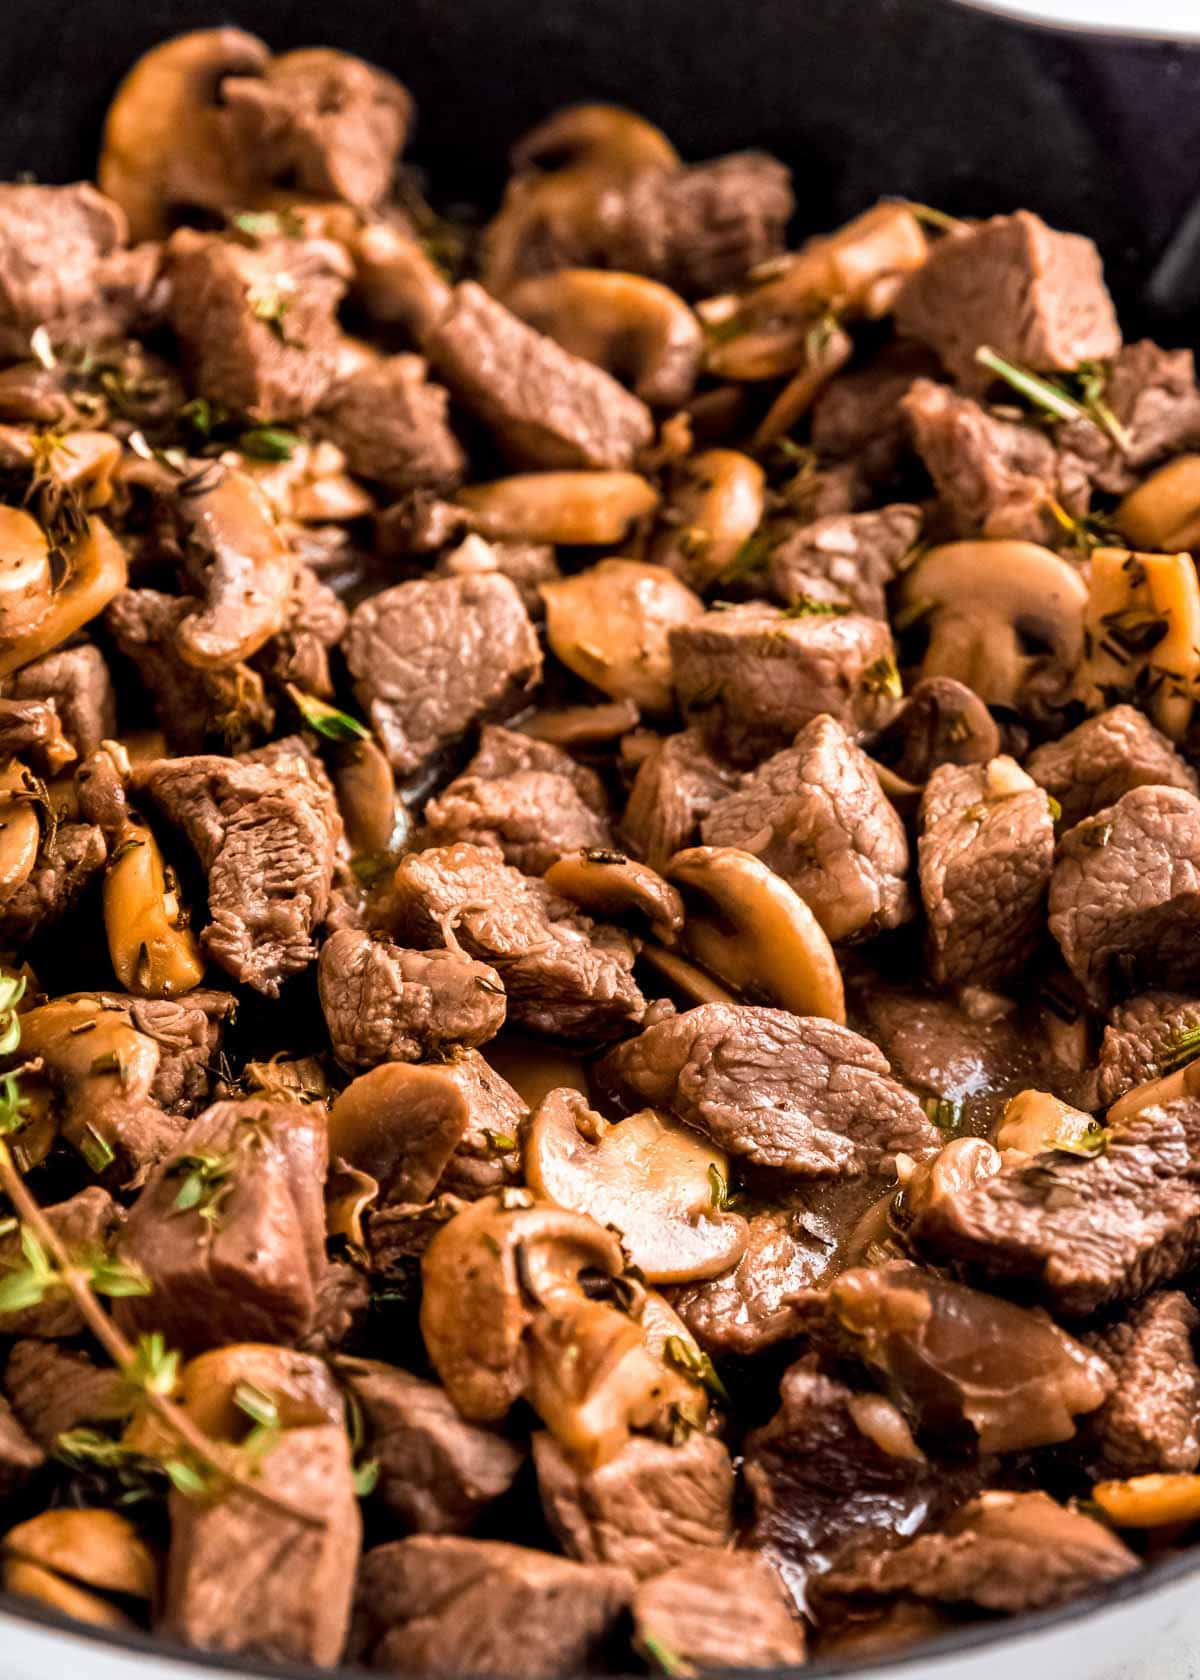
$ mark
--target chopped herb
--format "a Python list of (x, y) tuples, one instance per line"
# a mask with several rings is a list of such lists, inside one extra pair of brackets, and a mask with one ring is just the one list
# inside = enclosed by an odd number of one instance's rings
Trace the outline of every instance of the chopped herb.
[(964, 224), (961, 219), (921, 202), (900, 198), (891, 200), (909, 211), (917, 221), (943, 232), (952, 232), (962, 228)]
[(1107, 847), (1111, 839), (1113, 831), (1113, 825), (1110, 821), (1099, 824), (1094, 824), (1080, 830), (1079, 835), (1080, 843), (1091, 848), (1101, 849)]
[(179, 1381), (180, 1354), (175, 1350), (169, 1350), (161, 1331), (141, 1335), (136, 1345), (133, 1360), (121, 1371), (125, 1381), (137, 1391), (167, 1397), (174, 1393)]
[(267, 327), (284, 344), (290, 343), (285, 326), (290, 299), (287, 294), (290, 288), (281, 283), (271, 284), (265, 282), (251, 287), (247, 293), (247, 301), (252, 314)]
[(151, 1283), (141, 1268), (132, 1263), (119, 1261), (107, 1256), (101, 1255), (90, 1263), (90, 1284), (95, 1293), (114, 1298), (139, 1297), (149, 1295), (152, 1291)]
[(169, 1170), (168, 1176), (182, 1176), (182, 1181), (172, 1206), (179, 1212), (198, 1211), (202, 1217), (213, 1217), (229, 1186), (229, 1181), (236, 1165), (235, 1157), (232, 1153), (218, 1154), (185, 1155), (177, 1159)]
[(898, 698), (903, 695), (903, 686), (899, 670), (894, 657), (890, 654), (882, 656), (863, 670), (862, 679), (864, 686), (876, 692)]
[(675, 1654), (660, 1640), (651, 1634), (642, 1633), (639, 1640), (641, 1647), (660, 1672), (668, 1676), (687, 1676), (691, 1671), (690, 1666)]
[(287, 692), (306, 723), (324, 737), (333, 741), (345, 743), (371, 739), (370, 732), (359, 720), (314, 696), (305, 693), (293, 684), (287, 684)]
[(817, 600), (807, 596), (801, 596), (798, 600), (782, 610), (784, 618), (791, 619), (813, 616), (846, 616), (851, 609), (843, 604)]
[(1075, 1138), (1055, 1138), (1049, 1146), (1054, 1152), (1063, 1153), (1084, 1158), (1093, 1158), (1105, 1152), (1110, 1138), (1110, 1130), (1099, 1121), (1093, 1119), (1081, 1135)]
[(722, 581), (732, 581), (742, 579), (750, 579), (760, 576), (766, 571), (772, 551), (777, 546), (778, 540), (776, 536), (760, 531), (745, 539), (720, 575)]
[(164, 1461), (163, 1468), (175, 1490), (186, 1497), (199, 1499), (208, 1497), (212, 1491), (211, 1482), (204, 1472), (188, 1461), (181, 1459), (169, 1459)]
[(367, 887), (374, 886), (395, 867), (396, 860), (390, 853), (381, 852), (357, 856), (351, 860), (351, 869), (361, 884)]
[(148, 842), (138, 838), (129, 838), (124, 841), (115, 849), (110, 858), (108, 868), (112, 868), (127, 854), (144, 846)]
[(101, 1174), (115, 1161), (115, 1153), (109, 1144), (90, 1123), (84, 1126), (83, 1134), (77, 1145), (79, 1152), (93, 1172)]
[(298, 434), (278, 427), (259, 427), (242, 432), (239, 437), (237, 446), (243, 454), (255, 459), (277, 462), (290, 460), (296, 449), (302, 444), (303, 440)]
[(517, 1139), (510, 1134), (491, 1130), (485, 1128), (483, 1134), (490, 1154), (506, 1154), (517, 1148)]
[(370, 1459), (355, 1466), (353, 1473), (353, 1484), (356, 1495), (359, 1499), (365, 1499), (373, 1493), (380, 1479), (381, 1465), (379, 1459)]
[(271, 1397), (253, 1384), (242, 1382), (235, 1387), (233, 1397), (235, 1405), (258, 1427), (275, 1430), (279, 1428), (280, 1422), (278, 1407)]
[(667, 1362), (692, 1380), (700, 1384), (718, 1399), (728, 1402), (729, 1395), (709, 1356), (682, 1336), (670, 1336), (664, 1344), (664, 1356)]
[(953, 1136), (959, 1135), (963, 1122), (963, 1104), (961, 1100), (938, 1096), (926, 1098), (922, 1105), (926, 1114), (932, 1123), (941, 1131)]
[(710, 1163), (708, 1170), (708, 1176), (712, 1206), (719, 1210), (727, 1208), (729, 1200), (729, 1188), (727, 1179), (715, 1163)]
[(1059, 420), (1087, 419), (1100, 428), (1123, 453), (1129, 450), (1131, 439), (1127, 429), (1119, 423), (1102, 396), (1107, 376), (1101, 363), (1085, 362), (1071, 375), (1076, 381), (1079, 395), (1075, 395), (1062, 380), (1048, 378), (1010, 361), (986, 345), (976, 349), (975, 359), (1041, 410)]
[(1200, 1025), (1179, 1028), (1171, 1037), (1163, 1055), (1159, 1060), (1160, 1073), (1164, 1074), (1176, 1071), (1189, 1063), (1200, 1054)]
[(304, 222), (293, 210), (259, 212), (245, 211), (234, 214), (229, 219), (231, 228), (255, 245), (280, 238), (298, 238), (304, 236)]
[(628, 856), (620, 851), (602, 847), (583, 848), (580, 854), (584, 862), (600, 865), (623, 866), (629, 862)]
[(1048, 809), (1053, 822), (1057, 823), (1061, 820), (1063, 812), (1061, 804), (1056, 797), (1048, 793), (1046, 795)]

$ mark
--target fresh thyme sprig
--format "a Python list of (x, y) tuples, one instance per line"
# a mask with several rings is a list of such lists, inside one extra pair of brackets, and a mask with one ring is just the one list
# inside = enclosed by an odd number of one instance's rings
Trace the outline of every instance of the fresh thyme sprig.
[(1102, 364), (1091, 362), (1081, 364), (1074, 374), (1080, 392), (1077, 397), (1062, 380), (1048, 378), (1009, 360), (987, 345), (976, 348), (975, 360), (1044, 412), (1059, 420), (1088, 419), (1107, 435), (1122, 453), (1128, 453), (1132, 443), (1129, 432), (1117, 419), (1103, 397), (1106, 376)]

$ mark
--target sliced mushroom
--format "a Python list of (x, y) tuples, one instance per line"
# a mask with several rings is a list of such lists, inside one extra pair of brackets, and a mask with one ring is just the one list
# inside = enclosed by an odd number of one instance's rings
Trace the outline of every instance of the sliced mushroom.
[(53, 589), (48, 543), (44, 531), (28, 513), (18, 508), (0, 506), (0, 660), (4, 659), (37, 629), (50, 611)]
[(1003, 1164), (997, 1147), (979, 1137), (954, 1138), (934, 1156), (913, 1166), (891, 1209), (893, 1219), (904, 1227), (919, 1214), (996, 1175)]
[(98, 517), (91, 517), (81, 535), (71, 545), (66, 556), (66, 582), (53, 595), (40, 619), (26, 630), (13, 645), (4, 646), (0, 641), (0, 677), (4, 677), (58, 646), (98, 615), (128, 583), (127, 558), (121, 543)]
[(520, 725), (521, 732), (535, 738), (564, 748), (602, 746), (619, 738), (637, 727), (640, 715), (636, 706), (630, 699), (591, 705), (584, 705), (537, 711)]
[(240, 451), (228, 451), (219, 457), (223, 464), (236, 469), (254, 482), (279, 520), (290, 519), (305, 524), (344, 522), (364, 517), (375, 511), (374, 497), (346, 471), (346, 458), (338, 447), (328, 440), (313, 444), (303, 441), (286, 442), (287, 456), (281, 460), (258, 460)]
[(1200, 690), (1200, 583), (1191, 554), (1134, 553), (1119, 549), (1096, 549), (1090, 559), (1086, 620), (1087, 651), (1076, 680), (1076, 695), (1093, 710), (1112, 703), (1113, 694), (1139, 695), (1139, 684), (1146, 683), (1143, 702), (1163, 731), (1178, 741), (1187, 732)]
[(521, 474), (460, 490), (454, 500), (471, 513), (473, 525), (480, 533), (493, 539), (569, 545), (607, 545), (621, 542), (632, 524), (655, 509), (660, 495), (648, 481), (634, 473), (615, 471), (553, 471)]
[(373, 738), (349, 743), (337, 756), (332, 769), (332, 775), (348, 837), (354, 850), (367, 855), (385, 851), (391, 843), (397, 821), (397, 807), (395, 781), (390, 762)]
[(465, 1096), (447, 1066), (387, 1063), (355, 1078), (334, 1101), (329, 1116), (329, 1152), (378, 1180), (385, 1201), (418, 1202), (428, 1199), (468, 1125), (469, 1110)]
[(524, 135), (511, 152), (512, 167), (519, 172), (531, 169), (550, 171), (577, 168), (597, 169), (613, 178), (628, 182), (656, 169), (672, 171), (680, 167), (680, 156), (662, 131), (636, 113), (618, 105), (599, 103), (582, 103), (561, 108)]
[(263, 74), (270, 57), (264, 42), (238, 29), (226, 27), (183, 34), (163, 42), (141, 57), (119, 85), (106, 117), (97, 177), (102, 190), (125, 210), (134, 242), (165, 237), (171, 228), (173, 211), (188, 208), (221, 210), (247, 204), (258, 168), (256, 158), (239, 145), (220, 101), (221, 82), (228, 76)]
[(666, 868), (667, 877), (698, 897), (710, 909), (687, 910), (682, 938), (685, 951), (744, 996), (770, 1002), (801, 1016), (822, 1016), (843, 1024), (846, 1018), (842, 978), (833, 949), (811, 910), (785, 881), (753, 855), (735, 848), (699, 846), (676, 853)]
[(32, 773), (17, 760), (12, 760), (0, 770), (0, 903), (8, 901), (30, 877), (36, 864), (41, 842), (41, 831), (37, 810), (37, 803), (45, 797)]
[(1200, 1475), (1185, 1473), (1152, 1473), (1124, 1480), (1110, 1480), (1094, 1485), (1091, 1497), (1111, 1523), (1119, 1528), (1148, 1529), (1160, 1527), (1189, 1525), (1200, 1519)]
[(615, 699), (632, 699), (643, 711), (666, 712), (674, 705), (674, 694), (668, 636), (672, 628), (702, 615), (705, 609), (699, 597), (663, 566), (616, 558), (601, 561), (585, 571), (538, 586), (546, 606), (547, 638), (554, 655), (573, 672)]
[(544, 880), (555, 892), (568, 899), (599, 920), (618, 919), (633, 912), (645, 917), (658, 938), (668, 945), (673, 944), (684, 922), (683, 902), (678, 892), (650, 867), (619, 852), (591, 849), (565, 855), (547, 869)]
[(1200, 1058), (1164, 1076), (1137, 1086), (1127, 1092), (1107, 1110), (1106, 1120), (1109, 1127), (1118, 1125), (1146, 1109), (1161, 1106), (1180, 1099), (1200, 1097)]
[(190, 1360), (182, 1372), (178, 1399), (193, 1421), (212, 1440), (237, 1444), (254, 1429), (256, 1403), (260, 1398), (268, 1403), (280, 1428), (302, 1428), (331, 1424), (339, 1427), (344, 1421), (344, 1401), (325, 1361), (318, 1356), (275, 1345), (243, 1343), (219, 1347)]
[(109, 1509), (61, 1509), (47, 1510), (12, 1529), (4, 1536), (3, 1549), (6, 1558), (18, 1559), (96, 1589), (151, 1601), (157, 1594), (159, 1563), (130, 1520)]
[(1166, 553), (1200, 547), (1200, 454), (1184, 454), (1176, 457), (1153, 472), (1121, 501), (1114, 516), (1116, 525), (1129, 540), (1143, 550)]
[(219, 466), (205, 469), (201, 483), (177, 496), (176, 505), (185, 536), (185, 556), (192, 574), (205, 590), (206, 604), (181, 624), (176, 638), (180, 655), (188, 664), (204, 669), (230, 666), (248, 658), (285, 625), (296, 562), (272, 516), (269, 503), (253, 480), (242, 472)]
[(336, 1158), (332, 1165), (326, 1187), (326, 1230), (329, 1238), (343, 1237), (351, 1248), (361, 1254), (366, 1252), (367, 1244), (365, 1225), (366, 1216), (379, 1202), (380, 1186), (374, 1178)]
[(678, 468), (662, 519), (663, 528), (650, 547), (648, 558), (669, 568), (694, 589), (703, 591), (723, 576), (762, 521), (765, 503), (765, 474), (757, 462), (736, 450), (710, 449), (685, 459)]
[(62, 437), (13, 426), (0, 425), (0, 466), (32, 469), (38, 480), (51, 494), (71, 491), (87, 509), (105, 507), (113, 498), (113, 479), (123, 455), (120, 439), (108, 432), (78, 430)]
[(729, 1166), (725, 1154), (689, 1129), (649, 1109), (612, 1124), (593, 1111), (578, 1091), (559, 1089), (548, 1094), (532, 1116), (524, 1146), (525, 1174), (530, 1187), (561, 1207), (587, 1214), (620, 1232), (630, 1260), (651, 1283), (678, 1283), (716, 1276), (734, 1266), (746, 1248), (746, 1221), (722, 1211), (714, 1186), (723, 1187)]
[(651, 940), (644, 943), (639, 954), (640, 959), (649, 966), (665, 981), (673, 993), (683, 999), (689, 1005), (716, 1002), (733, 1004), (739, 1002), (736, 994), (694, 963), (680, 955), (678, 951), (663, 947)]
[(402, 324), (420, 344), (450, 307), (451, 287), (419, 241), (401, 229), (384, 222), (372, 222), (357, 233), (348, 247), (356, 265), (356, 293), (366, 313), (378, 324)]
[(1027, 637), (1049, 652), (1050, 667), (1062, 686), (1077, 666), (1083, 651), (1088, 589), (1079, 571), (1053, 552), (1032, 543), (1003, 540), (978, 540), (938, 546), (919, 558), (904, 576), (900, 595), (901, 623), (905, 616), (927, 623), (930, 641), (921, 667), (921, 677), (949, 676), (961, 682), (986, 703), (1018, 708), (1035, 675), (1047, 668), (1047, 655), (1031, 653), (1021, 639)]
[(33, 1600), (74, 1621), (115, 1633), (135, 1631), (137, 1626), (133, 1619), (103, 1598), (76, 1586), (49, 1570), (20, 1558), (5, 1556), (3, 1566), (3, 1581), (7, 1593)]
[(995, 1147), (1005, 1153), (1018, 1152), (1029, 1157), (1055, 1150), (1073, 1154), (1086, 1155), (1097, 1153), (1103, 1139), (1103, 1130), (1093, 1116), (1070, 1105), (1049, 1093), (1030, 1089), (1017, 1094), (1007, 1105), (994, 1133)]
[(810, 409), (826, 385), (851, 359), (855, 346), (852, 337), (837, 325), (823, 324), (806, 337), (804, 360), (774, 400), (755, 431), (751, 445), (758, 451), (763, 451), (789, 432)]
[(703, 336), (699, 321), (687, 303), (668, 287), (641, 275), (586, 268), (569, 268), (529, 278), (515, 286), (506, 298), (507, 306), (517, 315), (573, 353), (600, 366), (631, 385), (636, 394), (651, 406), (679, 408), (688, 400), (694, 387), (703, 354)]

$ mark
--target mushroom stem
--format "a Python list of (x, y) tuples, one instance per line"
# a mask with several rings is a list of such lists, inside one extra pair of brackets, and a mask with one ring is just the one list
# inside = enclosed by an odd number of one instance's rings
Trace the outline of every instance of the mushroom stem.
[[(67, 1249), (25, 1183), (5, 1142), (0, 1138), (0, 1183), (21, 1219), (51, 1256), (87, 1327), (122, 1372), (128, 1372), (136, 1363), (136, 1350), (107, 1315), (82, 1272), (74, 1264)], [(237, 1492), (278, 1514), (315, 1528), (325, 1527), (326, 1517), (279, 1497), (231, 1470), (207, 1436), (167, 1397), (148, 1388), (143, 1391), (148, 1404), (162, 1422), (208, 1471)]]

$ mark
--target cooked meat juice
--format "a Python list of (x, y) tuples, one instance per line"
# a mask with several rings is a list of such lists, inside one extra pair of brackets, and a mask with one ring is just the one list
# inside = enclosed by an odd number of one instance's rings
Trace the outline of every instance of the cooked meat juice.
[(1059, 1604), (1148, 1566), (1200, 1519), (1200, 792), (1194, 710), (1200, 694), (1200, 397), (1191, 352), (1123, 341), (1093, 244), (1021, 210), (976, 223), (890, 199), (801, 243), (785, 165), (755, 151), (692, 163), (637, 114), (607, 105), (564, 108), (519, 142), (502, 202), (475, 228), (441, 218), (404, 159), (413, 101), (392, 75), (331, 48), (279, 54), (235, 28), (169, 39), (133, 67), (107, 114), (97, 184), (0, 186), (0, 805), (0, 1460), (6, 1588), (105, 1629), (147, 1628), (201, 1649), (334, 1667), (514, 1676), (798, 1665), (808, 1653), (872, 1657), (975, 1620)]

